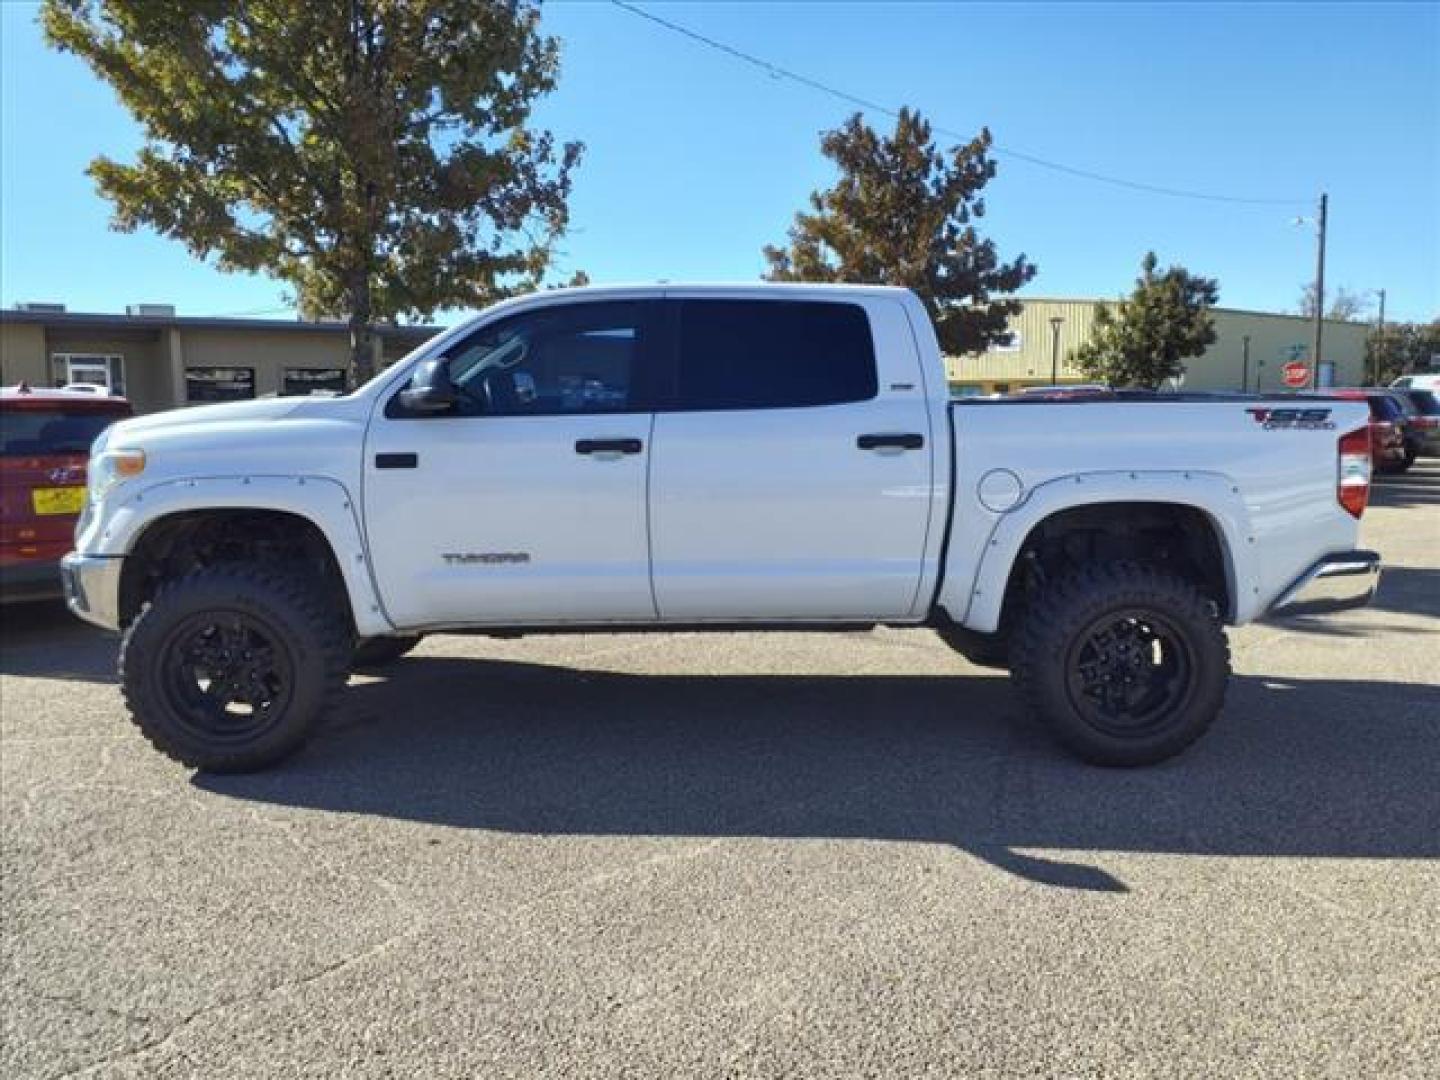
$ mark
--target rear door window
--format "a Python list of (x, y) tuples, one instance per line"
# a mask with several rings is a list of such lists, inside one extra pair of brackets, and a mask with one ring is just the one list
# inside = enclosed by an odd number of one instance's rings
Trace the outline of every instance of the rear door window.
[(796, 408), (864, 401), (875, 397), (878, 389), (875, 352), (868, 317), (862, 307), (848, 303), (696, 299), (679, 301), (678, 368), (673, 406), (682, 410), (714, 410)]
[(97, 436), (121, 417), (120, 413), (98, 410), (28, 409), (0, 409), (0, 457), (19, 457), (70, 454), (86, 454)]

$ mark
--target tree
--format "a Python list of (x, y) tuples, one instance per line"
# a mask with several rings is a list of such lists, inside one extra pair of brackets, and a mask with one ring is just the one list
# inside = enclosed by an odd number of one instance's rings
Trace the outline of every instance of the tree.
[(835, 282), (901, 285), (913, 289), (924, 300), (944, 349), (951, 354), (978, 352), (1005, 336), (1008, 317), (1020, 311), (1018, 302), (991, 299), (992, 294), (1012, 293), (1034, 277), (1037, 268), (1022, 255), (1003, 263), (992, 240), (982, 239), (972, 222), (984, 216), (983, 188), (996, 175), (988, 129), (967, 144), (942, 152), (936, 149), (929, 124), (911, 109), (901, 109), (892, 137), (881, 136), (856, 113), (841, 128), (822, 134), (821, 152), (838, 166), (841, 176), (834, 187), (810, 195), (810, 212), (796, 213), (786, 248), (765, 247), (769, 280)]
[(1210, 310), (1219, 298), (1217, 281), (1193, 275), (1182, 267), (1172, 266), (1158, 273), (1156, 255), (1150, 251), (1143, 260), (1141, 274), (1129, 298), (1097, 310), (1091, 339), (1071, 354), (1071, 360), (1089, 376), (1119, 387), (1158, 388), (1164, 381), (1183, 375), (1185, 359), (1201, 355), (1217, 338)]
[(1435, 358), (1440, 357), (1440, 318), (1427, 323), (1387, 323), (1383, 328), (1373, 327), (1367, 339), (1366, 358), (1367, 378), (1376, 385), (1385, 385), (1402, 374), (1434, 370), (1432, 366)]
[(522, 0), (45, 0), (41, 18), (48, 42), (83, 59), (112, 88), (144, 129), (146, 141), (132, 164), (98, 156), (88, 170), (113, 206), (112, 226), (126, 232), (147, 225), (228, 271), (262, 272), (291, 284), (303, 314), (345, 317), (350, 325), (352, 376), (362, 381), (372, 373), (372, 323), (425, 317), (446, 306), (479, 306), (510, 292), (536, 287), (566, 226), (570, 173), (583, 148), (526, 126), (533, 104), (556, 83), (558, 44), (538, 33), (538, 9)]
[[(1369, 308), (1369, 303), (1364, 294), (1341, 287), (1332, 296), (1326, 318), (1335, 320), (1354, 321), (1360, 320)], [(1317, 307), (1315, 282), (1304, 285), (1296, 313), (1304, 317), (1313, 319)]]

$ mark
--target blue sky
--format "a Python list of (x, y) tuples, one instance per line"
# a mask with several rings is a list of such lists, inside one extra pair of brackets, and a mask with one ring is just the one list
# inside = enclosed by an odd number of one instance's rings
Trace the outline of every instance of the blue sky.
[[(1113, 296), (1127, 290), (1145, 249), (1219, 279), (1224, 306), (1290, 310), (1314, 267), (1313, 232), (1292, 223), (1323, 189), (1331, 196), (1328, 284), (1388, 292), (1387, 318), (1428, 319), (1440, 315), (1440, 4), (1423, 4), (758, 4), (694, 2), (641, 5), (699, 32), (871, 101), (918, 106), (935, 123), (965, 133), (988, 124), (998, 144), (1081, 168), (1155, 184), (1236, 196), (1295, 200), (1287, 205), (1253, 205), (1170, 198), (1091, 182), (1002, 156), (983, 227), (1007, 256), (1023, 252), (1040, 265), (1030, 295)], [(782, 240), (794, 211), (832, 176), (817, 147), (820, 131), (838, 125), (854, 108), (814, 90), (776, 78), (598, 1), (546, 5), (545, 26), (565, 42), (561, 87), (539, 110), (537, 122), (589, 146), (572, 195), (572, 222), (558, 270), (585, 269), (596, 282), (648, 280), (748, 280), (762, 273), (761, 246)], [(174, 302), (183, 314), (284, 314), (284, 285), (264, 278), (222, 274), (192, 259), (180, 244), (149, 234), (115, 234), (83, 168), (96, 153), (127, 159), (141, 143), (139, 130), (83, 64), (44, 48), (30, 3), (4, 2), (0, 11), (0, 301), (59, 300), (74, 310), (119, 310), (131, 302)]]

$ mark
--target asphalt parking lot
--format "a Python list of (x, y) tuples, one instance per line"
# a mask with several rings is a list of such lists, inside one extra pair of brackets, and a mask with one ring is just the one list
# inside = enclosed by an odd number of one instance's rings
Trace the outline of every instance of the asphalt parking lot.
[(1232, 634), (1237, 674), (1219, 726), (1184, 758), (1147, 771), (1113, 772), (1075, 764), (1022, 721), (1004, 677), (967, 666), (927, 631), (808, 635), (433, 638), (384, 678), (353, 679), (345, 712), (299, 757), (272, 773), (227, 779), (193, 775), (156, 755), (128, 726), (112, 676), (115, 641), (48, 607), (0, 611), (5, 1076), (534, 1076), (1431, 1075), (1440, 1056), (1440, 460), (1381, 484), (1362, 536), (1390, 565), (1373, 608), (1291, 628), (1251, 627)]

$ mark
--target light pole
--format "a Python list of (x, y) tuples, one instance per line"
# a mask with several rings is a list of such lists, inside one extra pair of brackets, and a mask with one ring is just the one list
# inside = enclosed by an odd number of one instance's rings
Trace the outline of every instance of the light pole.
[[(1328, 214), (1328, 194), (1322, 193), (1319, 198), (1318, 215), (1313, 221), (1317, 229), (1317, 246), (1313, 325), (1313, 342), (1310, 371), (1310, 388), (1318, 386), (1319, 371), (1321, 363), (1325, 296), (1325, 285), (1324, 281)], [(1311, 224), (1313, 220), (1302, 217), (1294, 219), (1296, 224)]]
[(1322, 342), (1324, 315), (1325, 287), (1324, 282), (1328, 207), (1328, 195), (1321, 193), (1319, 205), (1317, 244), (1316, 301), (1313, 356), (1311, 371), (1311, 388), (1317, 387), (1322, 359)]
[(1051, 386), (1058, 385), (1058, 365), (1060, 330), (1064, 321), (1063, 317), (1053, 316), (1049, 319), (1052, 329), (1052, 373)]
[[(1375, 359), (1375, 370), (1373, 374), (1373, 383), (1378, 384), (1383, 377), (1383, 364), (1385, 343), (1384, 339), (1385, 319), (1386, 289), (1377, 290), (1379, 303), (1377, 328), (1373, 352)], [(1367, 381), (1371, 380), (1367, 372)]]

